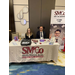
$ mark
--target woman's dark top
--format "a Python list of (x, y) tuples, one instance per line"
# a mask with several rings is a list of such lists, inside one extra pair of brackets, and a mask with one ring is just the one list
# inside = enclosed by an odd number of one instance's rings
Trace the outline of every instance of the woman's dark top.
[(25, 35), (26, 39), (31, 39), (33, 39), (33, 33), (30, 37), (30, 38), (29, 37), (29, 35), (28, 37), (26, 33)]

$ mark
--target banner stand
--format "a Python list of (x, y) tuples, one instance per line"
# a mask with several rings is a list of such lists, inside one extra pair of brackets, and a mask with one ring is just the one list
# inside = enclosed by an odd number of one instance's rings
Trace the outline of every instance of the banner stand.
[(50, 29), (50, 33), (49, 38), (51, 39), (55, 37), (55, 41), (59, 43), (60, 45), (59, 49), (62, 50), (63, 50), (65, 45), (64, 46), (65, 42), (65, 10), (52, 10), (51, 13), (51, 18)]

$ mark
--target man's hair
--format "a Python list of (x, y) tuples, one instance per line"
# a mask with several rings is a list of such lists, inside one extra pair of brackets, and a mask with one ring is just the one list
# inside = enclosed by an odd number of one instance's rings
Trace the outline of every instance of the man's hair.
[(40, 29), (38, 28), (43, 27), (44, 30), (45, 28), (45, 27), (41, 25), (40, 26), (36, 28)]
[(59, 31), (61, 34), (61, 30), (59, 29), (58, 29), (54, 32)]
[(43, 28), (42, 24), (39, 28), (42, 27)]

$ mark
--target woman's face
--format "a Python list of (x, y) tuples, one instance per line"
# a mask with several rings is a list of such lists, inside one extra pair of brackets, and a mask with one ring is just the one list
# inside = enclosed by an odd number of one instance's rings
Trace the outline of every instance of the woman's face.
[(30, 33), (30, 29), (28, 29), (28, 33)]

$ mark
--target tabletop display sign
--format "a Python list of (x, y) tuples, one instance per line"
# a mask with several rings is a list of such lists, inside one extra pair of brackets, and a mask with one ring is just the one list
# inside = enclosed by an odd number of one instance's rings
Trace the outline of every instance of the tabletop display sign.
[(50, 36), (48, 37), (52, 38), (55, 37), (55, 42), (58, 42), (60, 45), (60, 49), (63, 49), (64, 48), (65, 38), (65, 10), (52, 10), (51, 13), (51, 17), (50, 30)]
[(15, 41), (18, 41), (18, 37), (16, 35), (14, 38)]

